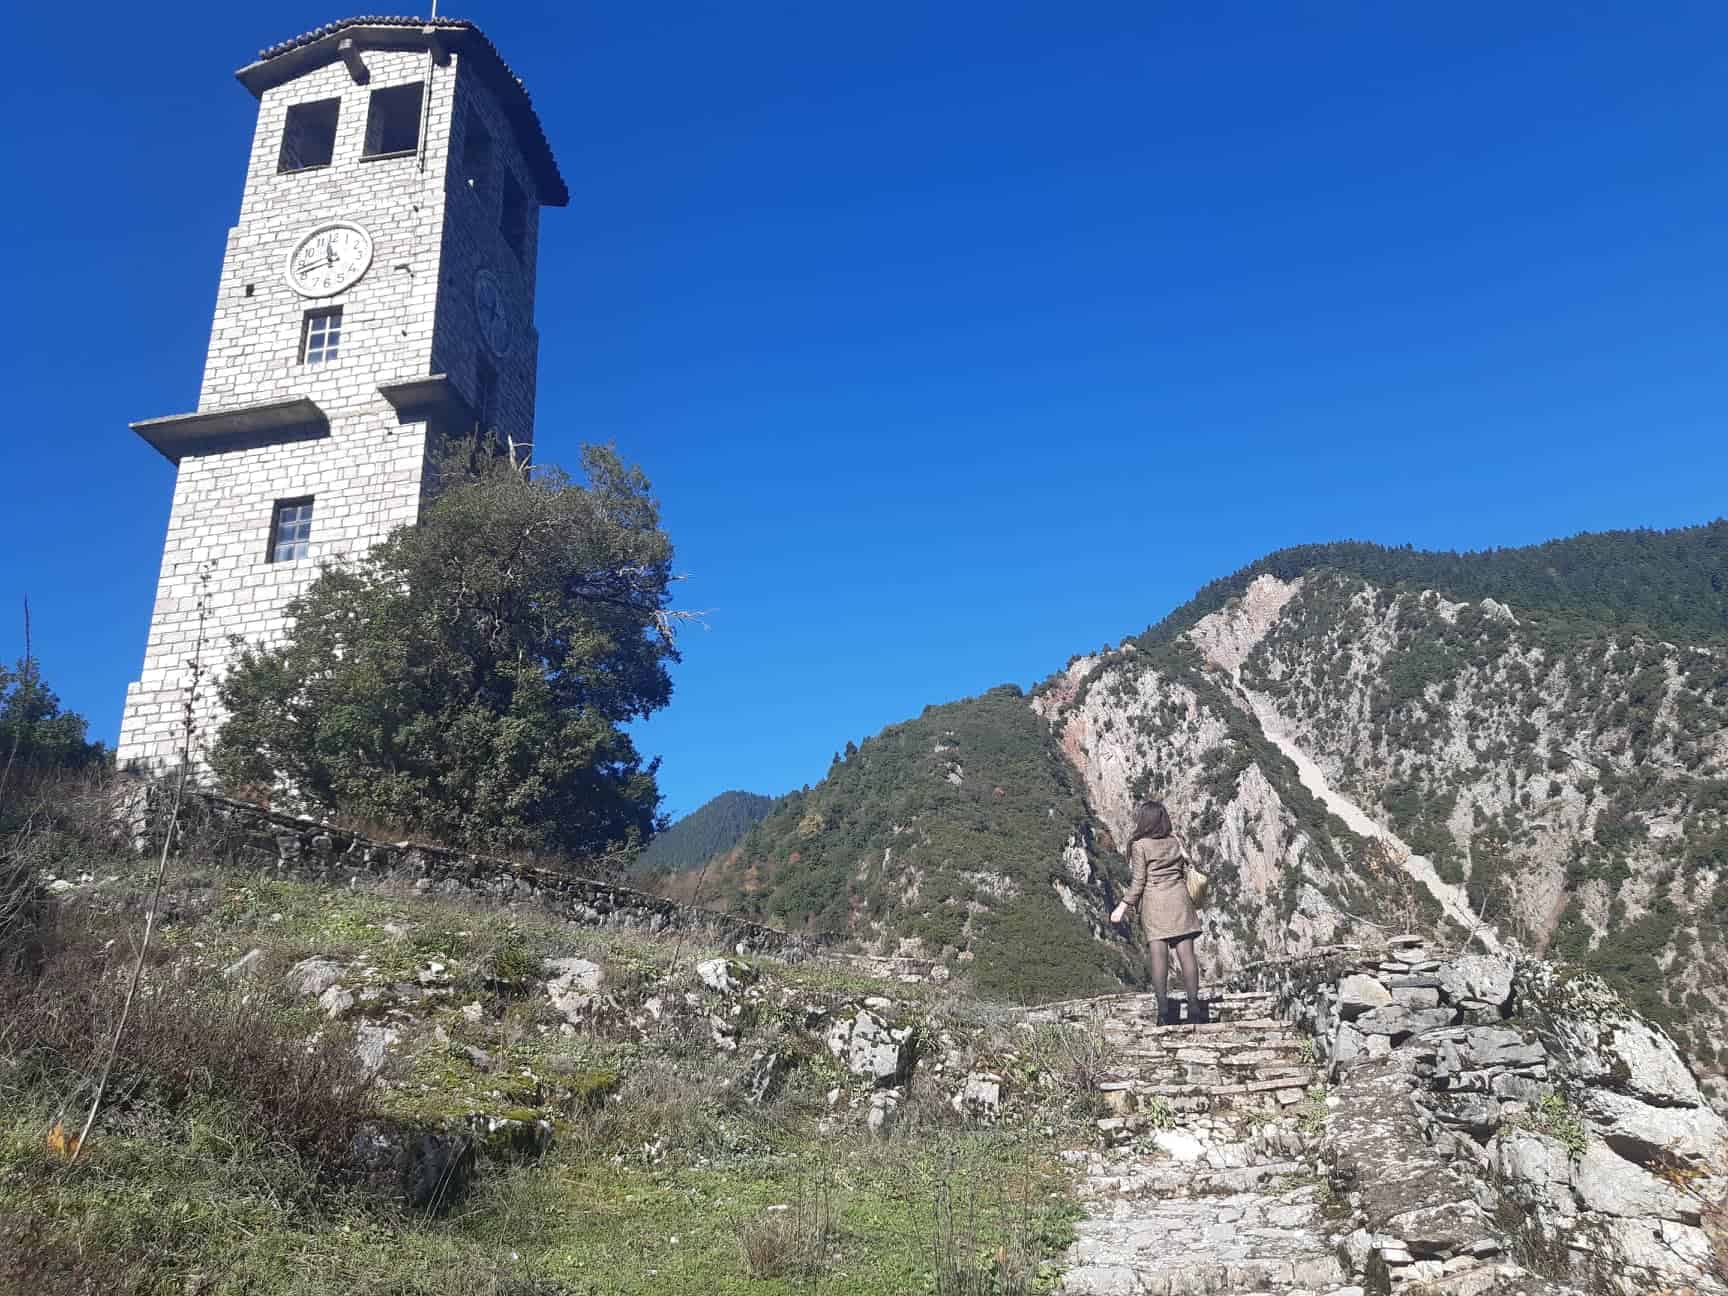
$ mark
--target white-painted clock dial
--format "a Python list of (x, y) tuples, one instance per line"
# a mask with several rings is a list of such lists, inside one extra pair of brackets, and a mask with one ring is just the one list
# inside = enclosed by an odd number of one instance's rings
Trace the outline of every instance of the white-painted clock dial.
[(297, 243), (288, 260), (287, 276), (290, 286), (304, 297), (323, 297), (339, 293), (359, 280), (369, 267), (373, 254), (373, 240), (364, 228), (348, 222), (333, 222), (319, 226), (307, 234)]
[(474, 303), (480, 331), (487, 347), (496, 357), (502, 357), (510, 350), (514, 331), (510, 308), (501, 283), (496, 274), (488, 268), (482, 267), (477, 271), (474, 282)]

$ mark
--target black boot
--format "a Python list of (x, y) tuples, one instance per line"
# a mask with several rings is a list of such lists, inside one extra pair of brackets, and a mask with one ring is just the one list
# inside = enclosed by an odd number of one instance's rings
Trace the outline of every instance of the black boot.
[(1209, 1008), (1203, 999), (1196, 997), (1191, 1001), (1190, 1010), (1190, 1018), (1191, 1024), (1208, 1024), (1211, 1020)]
[(1158, 1023), (1160, 1027), (1174, 1026), (1180, 1023), (1180, 1009), (1176, 1002), (1168, 997), (1163, 997), (1159, 1000)]

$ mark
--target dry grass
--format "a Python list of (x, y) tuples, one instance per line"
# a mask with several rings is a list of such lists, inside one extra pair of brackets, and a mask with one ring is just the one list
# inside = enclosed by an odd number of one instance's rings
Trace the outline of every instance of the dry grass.
[[(930, 1218), (929, 1246), (937, 1296), (1025, 1296), (1032, 1291), (1044, 1245), (1037, 1231), (1030, 1196), (1015, 1199), (1005, 1194), (997, 1183), (961, 1173), (952, 1158), (934, 1187), (929, 1206)], [(1023, 1192), (1031, 1180), (1022, 1179)]]
[[(320, 1167), (341, 1167), (354, 1132), (369, 1111), (370, 1078), (356, 1062), (352, 1029), (328, 1024), (308, 1041), (309, 1022), (283, 999), (254, 984), (230, 984), (220, 974), (167, 964), (161, 954), (146, 971), (115, 1061), (109, 1112), (97, 1129), (138, 1120), (153, 1111), (171, 1112), (196, 1100), (216, 1099), (240, 1112), (251, 1127)], [(0, 976), (0, 1054), (13, 1059), (6, 1085), (55, 1092), (69, 1111), (86, 1096), (121, 1005), (131, 957), (132, 928), (80, 915), (62, 919), (57, 944), (36, 972)]]
[(787, 1278), (816, 1280), (829, 1269), (836, 1243), (834, 1220), (832, 1167), (824, 1166), (815, 1175), (800, 1177), (792, 1203), (772, 1208), (740, 1226), (739, 1246), (748, 1274), (755, 1279)]

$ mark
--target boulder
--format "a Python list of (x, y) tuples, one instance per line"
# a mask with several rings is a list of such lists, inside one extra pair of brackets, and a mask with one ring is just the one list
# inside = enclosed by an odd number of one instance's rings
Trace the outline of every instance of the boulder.
[(1162, 1130), (1154, 1134), (1152, 1140), (1154, 1146), (1178, 1164), (1195, 1164), (1205, 1156), (1206, 1146), (1192, 1135), (1179, 1130)]
[(1490, 1145), (1491, 1162), (1501, 1178), (1509, 1184), (1521, 1187), (1528, 1197), (1553, 1200), (1558, 1205), (1571, 1205), (1561, 1202), (1552, 1187), (1570, 1185), (1571, 1163), (1565, 1147), (1556, 1139), (1522, 1129), (1507, 1129), (1500, 1132)]
[(1340, 1023), (1333, 1038), (1331, 1059), (1337, 1065), (1342, 1066), (1347, 1065), (1363, 1055), (1365, 1051), (1364, 1035), (1351, 1026)]
[(318, 998), (318, 1006), (331, 1019), (337, 1018), (355, 1004), (355, 995), (339, 985), (331, 985)]
[(223, 970), (223, 977), (230, 979), (256, 976), (260, 971), (264, 956), (263, 949), (254, 948)]
[(1538, 1102), (1550, 1092), (1550, 1087), (1540, 1080), (1508, 1073), (1495, 1073), (1490, 1080), (1490, 1092), (1500, 1099), (1531, 1104)]
[(1433, 1096), (1429, 1101), (1430, 1108), (1443, 1124), (1462, 1129), (1473, 1135), (1485, 1136), (1494, 1132), (1501, 1120), (1501, 1103), (1483, 1094), (1460, 1093)]
[(377, 1189), (395, 1189), (405, 1206), (418, 1213), (440, 1215), (466, 1197), (475, 1176), (476, 1152), (473, 1140), (465, 1135), (405, 1126), (387, 1122), (369, 1122), (353, 1137), (349, 1149), (349, 1162), (361, 1180)]
[(1654, 1106), (1700, 1108), (1705, 1102), (1696, 1080), (1670, 1037), (1634, 1012), (1598, 977), (1562, 970), (1550, 964), (1532, 962), (1520, 966), (1518, 992), (1549, 1051), (1576, 1079), (1644, 1100)]
[(602, 967), (588, 960), (577, 958), (547, 959), (543, 967), (549, 978), (546, 987), (546, 994), (552, 1005), (569, 1025), (578, 1027), (587, 1023), (605, 979)]
[(1378, 980), (1365, 974), (1355, 974), (1342, 979), (1338, 988), (1338, 1011), (1345, 1020), (1352, 1020), (1368, 1012), (1389, 1006), (1394, 1002), (1393, 993)]
[(1429, 1009), (1437, 1007), (1440, 1002), (1440, 990), (1432, 987), (1398, 987), (1391, 990), (1394, 1002), (1401, 1006), (1419, 1009)]
[(1413, 1009), (1393, 1005), (1369, 1011), (1356, 1019), (1353, 1024), (1357, 1030), (1368, 1036), (1401, 1037), (1432, 1028), (1449, 1025), (1455, 1016), (1450, 1008)]
[(550, 986), (556, 985), (566, 990), (589, 994), (597, 993), (604, 983), (605, 975), (601, 966), (589, 960), (580, 958), (546, 959), (542, 965)]
[(1473, 1197), (1461, 1197), (1435, 1205), (1425, 1205), (1390, 1216), (1384, 1221), (1383, 1230), (1405, 1239), (1406, 1249), (1416, 1256), (1452, 1256), (1467, 1248), (1490, 1227), (1490, 1221)]
[(1510, 959), (1493, 955), (1464, 955), (1441, 965), (1435, 974), (1445, 995), (1454, 1002), (1501, 1008), (1511, 999), (1516, 969)]
[(1539, 1043), (1528, 1042), (1516, 1031), (1499, 1027), (1479, 1027), (1469, 1028), (1459, 1046), (1460, 1055), (1471, 1065), (1478, 1068), (1495, 1067), (1514, 1067), (1538, 1065), (1546, 1061), (1546, 1053)]
[(1607, 1143), (1618, 1155), (1641, 1165), (1677, 1164), (1691, 1166), (1723, 1163), (1728, 1157), (1728, 1124), (1710, 1108), (1655, 1107), (1628, 1095), (1596, 1087), (1583, 1091), (1578, 1105)]
[(341, 964), (328, 958), (314, 957), (303, 960), (292, 967), (285, 978), (290, 991), (299, 996), (316, 998), (345, 975), (347, 969)]
[(776, 1050), (755, 1052), (736, 1082), (736, 1089), (750, 1105), (761, 1105), (770, 1101), (780, 1092), (792, 1064), (786, 1054)]
[(1327, 1121), (1322, 1145), (1335, 1191), (1354, 1194), (1367, 1229), (1407, 1243), (1414, 1257), (1443, 1257), (1460, 1252), (1492, 1230), (1475, 1198), (1471, 1179), (1439, 1148), (1426, 1142), (1411, 1109), (1411, 1050), (1399, 1050), (1380, 1060), (1361, 1060), (1334, 1094), (1340, 1100)]
[(393, 1028), (370, 1023), (360, 1025), (356, 1033), (356, 1055), (367, 1072), (376, 1073), (382, 1070), (387, 1058), (389, 1048), (399, 1040), (399, 1032)]
[(867, 1129), (872, 1137), (884, 1138), (897, 1117), (902, 1092), (896, 1088), (879, 1091), (872, 1095), (869, 1112), (866, 1119)]
[(987, 1072), (974, 1072), (966, 1076), (962, 1089), (954, 1096), (951, 1106), (960, 1114), (986, 1118), (993, 1118), (1000, 1114), (1003, 1082), (1000, 1075)]
[(739, 993), (757, 977), (754, 970), (740, 960), (725, 958), (713, 958), (697, 964), (696, 969), (698, 976), (706, 987), (718, 993), (729, 994)]
[(1626, 1219), (1668, 1220), (1695, 1225), (1699, 1217), (1699, 1202), (1623, 1158), (1604, 1142), (1593, 1137), (1582, 1155), (1572, 1164), (1571, 1183), (1578, 1200), (1585, 1209)]
[(893, 1027), (867, 1009), (859, 1009), (853, 1017), (842, 1016), (833, 1023), (827, 1034), (826, 1043), (832, 1055), (842, 1062), (852, 1074), (868, 1077), (879, 1086), (891, 1085), (907, 1076), (911, 1072), (915, 1049), (915, 1030), (910, 1027)]
[(445, 1134), (425, 1134), (406, 1144), (399, 1157), (399, 1179), (403, 1202), (412, 1211), (440, 1215), (465, 1198), (472, 1184), (475, 1170), (475, 1148), (471, 1139)]

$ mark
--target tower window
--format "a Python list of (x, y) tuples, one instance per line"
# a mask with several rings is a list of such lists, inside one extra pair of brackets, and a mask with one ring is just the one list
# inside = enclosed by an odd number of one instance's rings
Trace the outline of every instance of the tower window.
[(527, 200), (524, 191), (513, 175), (506, 173), (504, 177), (501, 210), (501, 230), (505, 239), (519, 258), (525, 255), (528, 215)]
[(423, 90), (423, 82), (418, 82), (372, 90), (370, 97), (363, 157), (373, 157), (403, 153), (416, 149), (419, 143)]
[(493, 365), (483, 358), (477, 358), (476, 385), (476, 410), (482, 430), (492, 431), (496, 420), (497, 390), (497, 372)]
[(304, 318), (300, 351), (300, 363), (310, 365), (320, 364), (339, 358), (342, 329), (342, 307), (334, 307), (307, 312)]
[(288, 108), (279, 157), (279, 174), (329, 165), (332, 161), (339, 113), (340, 99), (333, 98), (293, 105)]
[(472, 189), (483, 190), (490, 184), (493, 148), (491, 135), (486, 129), (477, 112), (469, 111), (465, 121), (462, 155), (462, 175)]
[(269, 562), (289, 562), (307, 558), (309, 554), (314, 501), (312, 496), (279, 501), (274, 506), (271, 530), (271, 542), (268, 558)]

